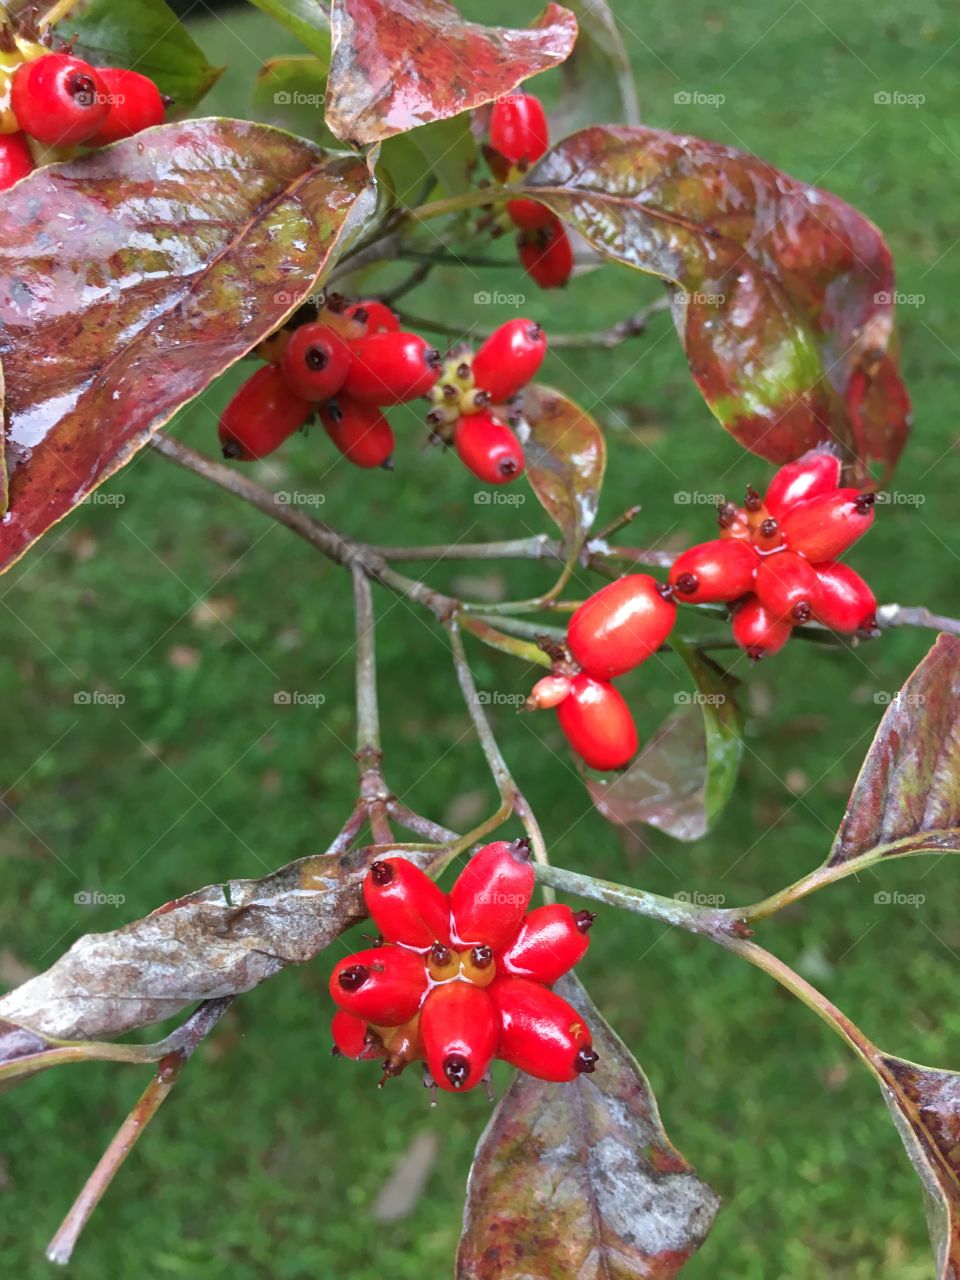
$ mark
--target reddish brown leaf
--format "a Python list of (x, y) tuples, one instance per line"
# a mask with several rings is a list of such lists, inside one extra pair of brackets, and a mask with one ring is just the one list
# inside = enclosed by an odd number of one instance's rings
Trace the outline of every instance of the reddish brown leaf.
[(638, 1064), (593, 1005), (580, 983), (572, 976), (562, 980), (557, 989), (585, 1016), (600, 1058), (594, 1075), (565, 1084), (547, 1084), (520, 1073), (501, 1101), (479, 1143), (469, 1182), (463, 1232), (457, 1260), (457, 1280), (637, 1280), (671, 1280), (706, 1237), (719, 1204), (718, 1199), (666, 1137), (650, 1087)]
[(674, 282), (674, 317), (695, 381), (715, 415), (747, 449), (778, 463), (792, 458), (821, 440), (834, 437), (854, 456), (893, 467), (907, 437), (909, 404), (893, 359), (893, 267), (890, 252), (875, 225), (839, 198), (784, 175), (755, 157), (723, 145), (646, 128), (596, 126), (561, 141), (528, 176), (529, 186), (605, 256)]
[(606, 448), (603, 434), (593, 418), (568, 398), (553, 389), (535, 384), (527, 389), (524, 399), (524, 414), (530, 424), (531, 434), (524, 444), (528, 479), (540, 503), (562, 531), (566, 554), (576, 553), (595, 520), (606, 461)]
[(41, 168), (2, 197), (0, 228), (0, 348), (6, 379), (11, 508), (0, 529), (0, 570), (10, 566), (35, 540), (131, 458), (170, 416), (282, 321), (312, 286), (346, 232), (368, 207), (369, 174), (360, 160), (333, 156), (277, 130), (241, 121), (203, 120), (164, 126), (69, 164)]
[(465, 20), (447, 0), (334, 0), (332, 11), (333, 50), (326, 100), (326, 123), (340, 139), (365, 145), (480, 106), (510, 91), (523, 80), (562, 62), (571, 53), (577, 36), (577, 22), (571, 11), (550, 2), (531, 29), (488, 28)]

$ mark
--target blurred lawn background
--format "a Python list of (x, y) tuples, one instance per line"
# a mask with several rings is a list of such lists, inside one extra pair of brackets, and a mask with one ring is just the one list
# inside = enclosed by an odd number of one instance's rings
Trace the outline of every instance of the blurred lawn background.
[[(101, 491), (115, 499), (78, 511), (8, 575), (1, 595), (4, 813), (0, 819), (0, 987), (47, 966), (84, 931), (108, 930), (202, 884), (263, 872), (324, 847), (347, 813), (354, 789), (352, 621), (348, 578), (282, 529), (148, 452)], [(923, 503), (886, 506), (853, 559), (883, 598), (957, 613), (956, 338), (960, 259), (957, 228), (956, 14), (935, 0), (845, 0), (837, 5), (625, 1), (617, 5), (646, 123), (735, 144), (860, 206), (889, 236), (903, 293), (921, 297), (898, 312), (917, 425), (895, 484)], [(450, 1273), (472, 1148), (490, 1112), (480, 1091), (430, 1110), (414, 1074), (378, 1093), (375, 1069), (330, 1060), (325, 956), (244, 996), (201, 1052), (96, 1212), (71, 1269), (78, 1280), (107, 1276), (432, 1280)], [(649, 1072), (669, 1134), (725, 1199), (711, 1238), (684, 1275), (739, 1280), (913, 1280), (932, 1275), (920, 1190), (875, 1086), (831, 1032), (759, 973), (692, 936), (604, 911), (582, 972), (595, 998)], [(667, 894), (700, 891), (743, 904), (790, 881), (822, 860), (881, 711), (934, 636), (906, 629), (848, 654), (797, 644), (744, 679), (748, 739), (738, 792), (717, 830), (693, 846), (652, 833), (627, 842), (590, 810), (550, 717), (521, 719), (507, 706), (492, 709), (508, 760), (541, 818), (553, 859)], [(915, 860), (838, 885), (764, 926), (760, 939), (811, 979), (885, 1047), (915, 1060), (960, 1066), (958, 871), (949, 860)], [(771, 469), (741, 454), (702, 406), (666, 317), (656, 318), (647, 337), (614, 351), (549, 357), (545, 376), (593, 411), (608, 431), (611, 461), (600, 521), (642, 502), (630, 541), (683, 543), (712, 535), (711, 509), (674, 501), (677, 491), (739, 494), (747, 480), (763, 485)], [(48, 1274), (42, 1249), (146, 1079), (139, 1070), (83, 1065), (38, 1077), (4, 1098), (0, 1112), (0, 1271), (24, 1279)], [(334, 459), (320, 432), (253, 470), (273, 488), (324, 494), (323, 518), (351, 533), (385, 543), (500, 538), (549, 527), (531, 496), (521, 507), (481, 505), (465, 469), (422, 444), (419, 409), (397, 413), (397, 472), (360, 474)], [(494, 801), (436, 626), (378, 591), (380, 683), (389, 780), (410, 805), (463, 830), (482, 817)], [(514, 312), (473, 305), (478, 289), (528, 293), (524, 309), (557, 330), (607, 325), (657, 294), (652, 282), (612, 267), (576, 280), (564, 295), (537, 296), (510, 265), (499, 271), (437, 272), (409, 307), (484, 328)], [(243, 116), (260, 57), (296, 49), (264, 16), (239, 8), (215, 16), (195, 5), (193, 29), (212, 61), (231, 64), (208, 109)], [(430, 581), (469, 596), (524, 596), (549, 585), (548, 566), (462, 565), (430, 571)], [(424, 1192), (405, 1221), (380, 1225), (373, 1207), (391, 1171), (424, 1133), (439, 1144)], [(179, 416), (174, 429), (194, 446), (214, 453), (216, 414), (246, 370), (237, 370)], [(670, 711), (684, 677), (642, 671), (627, 687), (647, 733)], [(508, 695), (527, 691), (531, 676), (514, 660), (471, 646), (479, 688)], [(486, 21), (530, 22), (539, 6), (499, 1), (466, 9)], [(125, 896), (123, 906), (76, 906), (80, 890)], [(876, 903), (878, 890), (925, 895), (921, 907)], [(123, 705), (77, 705), (80, 689), (123, 695)], [(279, 690), (323, 695), (323, 706), (275, 704)], [(881, 92), (925, 95), (920, 107), (877, 104)], [(674, 100), (681, 93), (725, 96), (720, 106)]]

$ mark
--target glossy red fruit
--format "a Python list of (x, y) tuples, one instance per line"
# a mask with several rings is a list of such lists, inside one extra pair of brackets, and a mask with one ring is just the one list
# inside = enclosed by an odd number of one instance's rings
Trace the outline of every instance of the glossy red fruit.
[(373, 863), (364, 880), (363, 895), (369, 913), (386, 941), (401, 943), (410, 947), (428, 949), (437, 941), (450, 946), (450, 910), (447, 895), (415, 864), (402, 857), (385, 857)]
[(426, 394), (436, 382), (441, 366), (440, 353), (422, 338), (412, 333), (397, 332), (376, 332), (351, 344), (352, 359), (343, 386), (345, 394), (382, 405), (397, 404)]
[(555, 215), (545, 205), (525, 197), (506, 201), (506, 210), (509, 218), (518, 229), (525, 231), (537, 231), (550, 226)]
[(549, 128), (542, 104), (536, 96), (520, 93), (511, 93), (493, 103), (490, 119), (490, 142), (494, 149), (516, 165), (529, 165), (539, 160), (546, 151), (549, 144)]
[(638, 734), (627, 704), (612, 684), (597, 680), (584, 673), (571, 678), (569, 696), (558, 704), (556, 711), (560, 727), (574, 751), (592, 768), (602, 770), (620, 769), (634, 757), (638, 747)]
[(580, 961), (589, 947), (589, 932), (596, 915), (588, 911), (573, 912), (567, 905), (553, 904), (538, 907), (527, 914), (516, 937), (497, 962), (499, 972), (527, 978), (550, 985)]
[(373, 402), (352, 399), (343, 394), (320, 407), (320, 416), (327, 434), (338, 450), (354, 465), (364, 468), (387, 467), (393, 454), (395, 442), (393, 432), (389, 422)]
[(50, 53), (33, 61), (20, 64), (14, 73), (11, 86), (11, 107), (23, 131), (44, 144), (68, 146), (89, 140), (105, 122), (109, 108), (105, 86), (97, 70), (84, 60), (71, 55)]
[(585, 672), (599, 679), (610, 679), (631, 670), (651, 656), (664, 642), (675, 622), (676, 608), (668, 589), (647, 574), (630, 574), (608, 584), (583, 603), (573, 614), (568, 625), (567, 642), (572, 656)]
[(24, 133), (0, 134), (0, 190), (6, 190), (34, 170), (35, 164)]
[(518, 256), (526, 273), (543, 289), (562, 287), (568, 282), (574, 267), (572, 244), (564, 226), (557, 216), (552, 214), (549, 223), (541, 230), (534, 232), (521, 232), (517, 239)]
[(520, 476), (524, 469), (524, 456), (522, 446), (511, 428), (488, 410), (461, 416), (457, 421), (454, 430), (454, 445), (458, 456), (471, 473), (487, 484), (506, 484)]
[(264, 365), (244, 382), (224, 409), (219, 425), (219, 437), (225, 458), (243, 461), (251, 461), (267, 456), (309, 419), (315, 407), (289, 389), (277, 365)]
[(818, 447), (809, 451), (796, 460), (780, 468), (775, 474), (768, 488), (764, 501), (768, 514), (778, 519), (796, 503), (832, 492), (838, 488), (841, 470), (840, 458), (828, 448)]
[(816, 619), (824, 625), (837, 632), (852, 633), (859, 630), (872, 631), (876, 626), (877, 602), (873, 592), (861, 576), (844, 563), (828, 563), (817, 565), (816, 572), (820, 582), (821, 594), (815, 612)]
[(543, 361), (547, 348), (547, 339), (540, 325), (527, 319), (517, 318), (498, 327), (480, 346), (473, 358), (472, 371), (476, 386), (486, 391), (494, 402), (501, 402), (511, 398), (534, 377)]
[(367, 335), (379, 332), (397, 332), (400, 328), (400, 323), (397, 317), (386, 304), (378, 300), (369, 299), (359, 301), (348, 306), (344, 313), (348, 318), (356, 320), (364, 325)]
[(497, 841), (485, 846), (477, 852), (461, 873), (450, 892), (451, 932), (454, 945), (460, 947), (481, 943), (499, 952), (516, 937), (536, 884), (529, 846), (524, 839), (512, 842)]
[(750, 541), (752, 532), (747, 511), (731, 502), (723, 502), (718, 506), (717, 517), (721, 532), (719, 537)]
[(497, 1049), (500, 1031), (496, 1011), (486, 990), (472, 984), (456, 981), (435, 988), (424, 1003), (420, 1019), (420, 1040), (429, 1071), (436, 1084), (444, 1090), (455, 1092), (467, 1091), (481, 1082)]
[(750, 595), (735, 609), (732, 621), (732, 633), (737, 644), (746, 651), (750, 658), (757, 660), (779, 651), (789, 640), (792, 630), (790, 623), (776, 617), (760, 603), (756, 596)]
[(383, 1048), (378, 1039), (369, 1033), (365, 1020), (339, 1009), (331, 1021), (331, 1029), (335, 1053), (354, 1060), (368, 1060), (382, 1056)]
[(593, 1073), (598, 1056), (593, 1049), (590, 1032), (577, 1011), (548, 988), (525, 978), (509, 976), (497, 979), (487, 990), (500, 1018), (501, 1028), (497, 1057), (540, 1079), (557, 1082), (574, 1080), (580, 1073)]
[(427, 975), (422, 956), (415, 952), (395, 945), (386, 945), (354, 953), (341, 959), (334, 968), (329, 984), (330, 994), (338, 1007), (370, 1023), (387, 1027), (398, 1026), (410, 1020), (418, 1010), (427, 988)]
[(819, 606), (821, 595), (820, 579), (810, 562), (790, 551), (781, 551), (761, 559), (755, 576), (754, 591), (759, 601), (774, 617), (794, 623), (802, 623), (811, 619)]
[(165, 112), (164, 101), (155, 83), (146, 76), (134, 71), (120, 68), (105, 67), (97, 69), (108, 100), (106, 117), (89, 140), (89, 145), (102, 146), (136, 134), (147, 128), (163, 123)]
[(353, 357), (348, 345), (338, 333), (322, 322), (314, 322), (299, 326), (291, 335), (284, 350), (281, 366), (284, 378), (290, 388), (305, 399), (315, 402), (325, 401), (336, 395), (342, 387)]
[(785, 543), (790, 549), (816, 564), (835, 559), (865, 533), (873, 522), (875, 495), (850, 488), (844, 488), (797, 504), (785, 514), (780, 524)]
[(735, 600), (751, 590), (759, 559), (752, 545), (740, 540), (719, 538), (692, 547), (680, 555), (671, 567), (669, 581), (677, 600), (686, 603), (722, 602)]

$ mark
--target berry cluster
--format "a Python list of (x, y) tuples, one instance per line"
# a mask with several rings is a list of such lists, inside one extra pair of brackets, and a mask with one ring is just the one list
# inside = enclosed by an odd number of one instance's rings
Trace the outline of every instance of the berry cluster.
[[(537, 201), (527, 198), (515, 198), (506, 202), (506, 212), (513, 225), (518, 228), (517, 243), (518, 256), (525, 271), (542, 289), (565, 286), (573, 270), (573, 252), (567, 231), (556, 214)], [(549, 146), (549, 131), (545, 113), (538, 97), (517, 92), (499, 99), (492, 108), (490, 119), (490, 144), (496, 156), (491, 158), (499, 180), (508, 182), (522, 176), (530, 166), (542, 158)]]
[(535, 879), (526, 841), (489, 843), (474, 856), (447, 895), (412, 863), (400, 857), (382, 858), (372, 865), (362, 886), (366, 905), (382, 936), (382, 944), (341, 959), (330, 977), (330, 992), (338, 1008), (332, 1023), (335, 1053), (357, 1060), (383, 1058), (383, 1083), (415, 1060), (424, 1060), (424, 1084), (464, 1092), (489, 1079), (489, 1065), (495, 1057), (545, 1081), (567, 1081), (594, 1070), (598, 1056), (579, 1013), (549, 988), (585, 954), (594, 914), (554, 904), (527, 911)]
[(528, 710), (555, 708), (560, 726), (572, 749), (593, 769), (608, 770), (624, 767), (638, 749), (638, 734), (628, 705), (611, 681), (643, 663), (663, 644), (675, 623), (676, 609), (669, 587), (644, 574), (631, 574), (610, 583), (579, 606), (568, 623), (566, 653), (555, 665), (555, 673), (538, 681), (526, 703)]
[(162, 122), (168, 103), (151, 79), (134, 71), (112, 67), (97, 68), (68, 52), (52, 52), (36, 42), (15, 36), (6, 28), (0, 31), (0, 189), (7, 189), (34, 169), (36, 160), (30, 144), (39, 145), (38, 154), (49, 154), (49, 148), (68, 148), (81, 144), (97, 148), (133, 135)]
[(841, 460), (827, 447), (817, 447), (775, 473), (764, 498), (749, 488), (742, 508), (726, 502), (719, 507), (720, 538), (689, 548), (672, 564), (669, 581), (676, 601), (690, 603), (729, 602), (733, 610), (732, 630), (736, 642), (755, 660), (782, 649), (796, 625), (814, 620), (839, 633), (870, 632), (876, 627), (876, 599), (866, 582), (853, 570), (837, 560), (873, 523), (875, 494), (840, 486)]

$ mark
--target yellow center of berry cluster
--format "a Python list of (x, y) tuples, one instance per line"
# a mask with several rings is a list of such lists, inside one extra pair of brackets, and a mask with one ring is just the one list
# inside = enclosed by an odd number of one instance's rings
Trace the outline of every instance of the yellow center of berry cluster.
[(426, 965), (429, 976), (433, 983), (443, 983), (458, 979), (482, 987), (488, 986), (496, 975), (496, 964), (490, 947), (478, 946), (459, 951), (437, 942), (426, 957)]
[(429, 394), (431, 408), (427, 415), (427, 421), (431, 426), (438, 427), (453, 425), (461, 416), (477, 413), (492, 403), (489, 394), (475, 385), (472, 368), (472, 353), (466, 351), (453, 353), (445, 359), (439, 378)]

